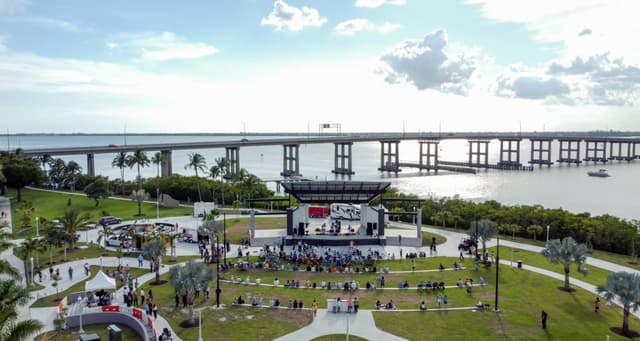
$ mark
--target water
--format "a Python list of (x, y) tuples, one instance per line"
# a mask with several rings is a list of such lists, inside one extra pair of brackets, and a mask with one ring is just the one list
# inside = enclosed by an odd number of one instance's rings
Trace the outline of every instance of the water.
[[(492, 199), (508, 204), (538, 204), (550, 208), (562, 208), (574, 212), (589, 212), (595, 215), (606, 213), (629, 219), (640, 219), (640, 202), (638, 198), (640, 187), (639, 174), (640, 160), (629, 163), (613, 161), (604, 166), (584, 163), (580, 166), (554, 165), (550, 167), (536, 167), (533, 172), (482, 170), (477, 174), (465, 174), (441, 172), (437, 175), (412, 169), (405, 169), (396, 176), (378, 172), (380, 158), (380, 145), (377, 141), (353, 144), (353, 169), (356, 173), (351, 180), (380, 180), (389, 181), (402, 192), (415, 194), (421, 197), (458, 195), (463, 198), (478, 201)], [(30, 148), (55, 147), (124, 145), (124, 137), (113, 135), (35, 136), (10, 136), (11, 147)], [(282, 170), (282, 146), (267, 146), (263, 147), (244, 147), (240, 149), (240, 166), (263, 179), (278, 179)], [(305, 178), (321, 180), (331, 180), (337, 177), (332, 173), (334, 156), (334, 144), (300, 145), (300, 171)], [(126, 144), (168, 143), (177, 142), (239, 140), (239, 136), (166, 135), (158, 136), (137, 135), (126, 137)], [(198, 152), (205, 156), (210, 166), (216, 158), (224, 157), (225, 149), (200, 149), (193, 151), (173, 150), (173, 173), (194, 174), (191, 170), (184, 170), (190, 152)], [(466, 141), (451, 140), (440, 143), (439, 159), (450, 161), (467, 161), (468, 146)], [(115, 154), (95, 154), (96, 173), (116, 179), (120, 176), (119, 169), (110, 166)], [(400, 144), (400, 160), (418, 162), (418, 143), (414, 141), (405, 141)], [(489, 161), (494, 164), (499, 158), (499, 143), (493, 140), (489, 147)], [(612, 176), (608, 178), (588, 177), (585, 172), (605, 167)], [(524, 165), (529, 159), (530, 142), (524, 140), (521, 145), (521, 161)], [(153, 165), (142, 170), (143, 177), (154, 177), (157, 169)], [(80, 155), (61, 157), (67, 161), (73, 159), (86, 167), (85, 157)], [(558, 146), (556, 142), (552, 147), (552, 162), (558, 158)], [(126, 178), (135, 179), (135, 170), (126, 169)], [(275, 138), (250, 136), (252, 140), (263, 138)], [(584, 157), (584, 142), (581, 148), (581, 157)], [(268, 187), (275, 189), (272, 182)]]

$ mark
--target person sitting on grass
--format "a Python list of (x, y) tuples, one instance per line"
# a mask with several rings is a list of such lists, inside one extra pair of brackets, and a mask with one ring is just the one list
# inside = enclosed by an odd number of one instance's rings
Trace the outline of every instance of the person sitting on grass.
[(422, 301), (422, 303), (420, 305), (420, 310), (422, 311), (426, 311), (427, 309), (424, 301)]
[(376, 310), (380, 310), (382, 305), (381, 304), (381, 303), (378, 299), (375, 304), (375, 308)]
[(483, 277), (481, 276), (480, 275), (479, 281), (479, 285), (483, 286), (487, 284), (486, 283)]

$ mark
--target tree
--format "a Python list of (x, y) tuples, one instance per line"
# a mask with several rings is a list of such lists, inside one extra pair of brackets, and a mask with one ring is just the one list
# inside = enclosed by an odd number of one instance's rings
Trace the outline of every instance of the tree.
[(220, 176), (221, 190), (221, 203), (223, 207), (225, 204), (225, 199), (224, 190), (225, 184), (224, 179), (227, 174), (229, 163), (227, 157), (215, 158), (215, 165), (211, 167), (211, 170), (210, 170), (212, 178), (215, 180), (215, 175), (217, 172), (217, 176)]
[(49, 170), (48, 172), (51, 183), (55, 185), (54, 188), (63, 186), (65, 177), (66, 168), (66, 164), (63, 159), (57, 158), (59, 159), (54, 159), (49, 162)]
[(98, 179), (85, 187), (84, 190), (85, 194), (90, 198), (95, 200), (95, 207), (99, 207), (99, 199), (109, 198), (108, 184), (106, 180), (102, 179)]
[(28, 228), (32, 226), (31, 223), (31, 216), (33, 215), (35, 208), (33, 207), (33, 203), (30, 201), (24, 201), (19, 205), (19, 209), (22, 214), (21, 221), (21, 227), (24, 228)]
[(77, 208), (73, 207), (66, 207), (63, 216), (57, 218), (63, 226), (65, 230), (65, 241), (70, 242), (70, 250), (73, 251), (75, 246), (75, 237), (78, 230), (86, 225), (90, 223), (91, 215), (88, 213), (81, 213)]
[(195, 325), (195, 321), (193, 308), (195, 295), (196, 290), (204, 290), (213, 278), (213, 269), (207, 268), (203, 263), (190, 260), (183, 266), (175, 266), (170, 269), (170, 282), (176, 292), (182, 295), (186, 295), (189, 308), (189, 322), (191, 325)]
[(0, 298), (2, 306), (0, 310), (0, 341), (17, 341), (29, 339), (44, 326), (37, 320), (27, 320), (16, 322), (18, 317), (16, 310), (16, 305), (23, 305), (27, 303), (29, 299), (29, 293), (26, 288), (22, 288), (13, 280), (4, 280), (0, 282)]
[(113, 231), (113, 229), (108, 226), (103, 226), (103, 229), (99, 231), (98, 232), (98, 237), (96, 241), (99, 246), (103, 240), (106, 247), (106, 242), (109, 237), (115, 234)]
[(121, 195), (124, 195), (124, 190), (125, 178), (124, 180), (125, 173), (125, 169), (128, 165), (128, 157), (126, 151), (122, 151), (115, 155), (117, 156), (112, 160), (112, 167), (117, 167), (120, 169), (121, 181)]
[(473, 237), (482, 242), (483, 251), (483, 255), (487, 254), (486, 253), (486, 242), (490, 240), (498, 231), (497, 224), (491, 220), (485, 219), (479, 220), (481, 221), (471, 223), (471, 227), (469, 231), (469, 235)]
[[(0, 259), (0, 275), (7, 275), (11, 277), (16, 279), (20, 279), (21, 277), (19, 270), (15, 268), (5, 259)], [(0, 253), (5, 251), (14, 245), (9, 241), (11, 235), (5, 232), (0, 229)]]
[(543, 227), (539, 225), (531, 225), (527, 227), (526, 230), (529, 234), (533, 236), (533, 240), (536, 241), (536, 237), (544, 231)]
[(216, 210), (212, 210), (211, 212), (203, 217), (202, 225), (200, 225), (198, 229), (198, 233), (204, 235), (208, 236), (211, 247), (211, 260), (219, 254), (216, 251), (214, 242), (216, 234), (222, 231), (223, 225), (216, 219), (220, 213)]
[(29, 290), (14, 280), (2, 280), (0, 283), (0, 310), (3, 310), (7, 308), (11, 308), (17, 305), (23, 305), (29, 302), (30, 296)]
[(159, 239), (155, 239), (146, 243), (143, 247), (143, 256), (151, 259), (154, 263), (154, 269), (156, 273), (155, 280), (155, 284), (160, 284), (160, 257), (166, 255), (166, 250), (165, 241)]
[(30, 261), (32, 257), (36, 256), (44, 250), (44, 248), (41, 241), (37, 239), (28, 238), (23, 241), (18, 249), (18, 253), (24, 261), (24, 266), (26, 282), (27, 286), (29, 286), (33, 283), (34, 273), (31, 272)]
[(608, 303), (616, 299), (623, 305), (623, 322), (622, 331), (625, 336), (630, 336), (629, 321), (630, 312), (638, 309), (640, 305), (640, 276), (636, 273), (618, 272), (608, 276), (605, 285), (599, 285), (596, 289), (597, 292), (605, 298)]
[(16, 189), (17, 193), (17, 201), (22, 202), (22, 189), (27, 186), (34, 184), (39, 184), (44, 178), (44, 174), (39, 165), (39, 162), (35, 159), (18, 154), (13, 154), (5, 153), (0, 157), (0, 161), (3, 165), (2, 170), (7, 185)]
[(198, 193), (199, 201), (202, 201), (202, 198), (200, 184), (198, 180), (198, 171), (206, 172), (206, 160), (204, 156), (198, 153), (188, 153), (189, 160), (188, 164), (183, 168), (187, 169), (192, 168), (195, 172), (196, 181)]
[[(142, 180), (140, 172), (142, 167), (143, 168), (149, 165), (149, 160), (145, 152), (140, 149), (136, 149), (132, 155), (127, 156), (126, 161), (127, 165), (132, 169), (135, 165), (137, 168), (137, 172), (138, 192), (142, 191)], [(141, 200), (138, 200), (138, 216), (142, 216), (141, 209)]]
[(570, 291), (569, 278), (571, 264), (575, 262), (577, 266), (577, 271), (586, 276), (589, 270), (581, 265), (586, 262), (586, 258), (585, 254), (587, 250), (586, 245), (582, 243), (578, 243), (571, 237), (564, 237), (561, 242), (559, 239), (550, 240), (547, 247), (541, 251), (542, 255), (546, 257), (551, 262), (555, 264), (562, 264), (564, 269), (565, 276), (564, 287), (564, 291)]
[(75, 186), (81, 174), (82, 168), (77, 162), (73, 161), (69, 161), (67, 164), (65, 171), (65, 184), (72, 190), (70, 191), (75, 191)]

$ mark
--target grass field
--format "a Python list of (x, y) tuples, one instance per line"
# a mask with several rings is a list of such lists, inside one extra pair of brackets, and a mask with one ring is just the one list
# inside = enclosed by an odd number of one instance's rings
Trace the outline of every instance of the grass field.
[[(100, 205), (95, 207), (95, 200), (82, 196), (47, 192), (25, 189), (22, 190), (23, 201), (31, 201), (35, 210), (31, 218), (32, 228), (21, 232), (21, 220), (22, 214), (19, 209), (20, 204), (16, 200), (16, 191), (10, 188), (7, 193), (11, 200), (12, 210), (12, 220), (14, 236), (18, 238), (25, 238), (29, 236), (35, 236), (35, 216), (45, 218), (48, 222), (62, 216), (69, 200), (72, 206), (77, 208), (82, 212), (86, 212), (90, 214), (93, 221), (96, 222), (103, 216), (103, 210), (110, 215), (119, 217), (125, 220), (131, 220), (140, 219), (140, 217), (136, 217), (137, 211), (137, 203), (131, 200), (127, 201), (111, 199), (100, 200)], [(160, 208), (160, 217), (166, 217), (188, 215), (193, 214), (193, 209), (189, 207), (180, 207), (176, 208)], [(143, 203), (141, 207), (144, 217), (156, 218), (156, 205), (147, 203)]]
[[(250, 218), (235, 218), (233, 219), (227, 219), (226, 225), (227, 239), (233, 244), (238, 244), (242, 242), (242, 240), (248, 238), (249, 234), (249, 230)], [(266, 218), (255, 218), (255, 225), (256, 229), (286, 229), (286, 218), (274, 217), (270, 217)]]
[[(79, 335), (77, 332), (78, 328), (73, 328), (72, 330), (62, 331), (52, 331), (44, 333), (35, 337), (34, 341), (42, 341), (45, 336), (47, 341), (75, 341), (79, 340)], [(82, 326), (86, 334), (97, 334), (100, 338), (100, 340), (109, 340), (109, 334), (107, 328), (109, 324), (97, 324), (95, 325), (88, 325)], [(124, 325), (116, 324), (122, 331), (122, 340), (139, 340), (140, 336), (132, 329)]]
[[(516, 265), (517, 260), (522, 260), (524, 264), (533, 266), (559, 273), (564, 275), (564, 270), (562, 264), (554, 264), (550, 262), (542, 255), (534, 252), (516, 249), (514, 247), (513, 252), (514, 268)], [(596, 267), (587, 265), (584, 267), (588, 268), (588, 274), (585, 276), (578, 272), (575, 264), (572, 264), (570, 271), (570, 276), (594, 285), (606, 284), (606, 278), (613, 273), (613, 272)], [(512, 248), (505, 246), (501, 246), (500, 250), (501, 260), (511, 260)], [(495, 254), (497, 248), (493, 247), (488, 249), (488, 251)]]
[[(84, 291), (86, 279), (75, 284), (66, 290), (60, 292), (49, 296), (41, 297), (30, 306), (34, 308), (43, 307), (52, 307), (57, 306), (60, 300), (64, 297), (72, 293)], [(134, 279), (144, 274), (149, 273), (147, 269), (130, 268), (131, 275)], [(90, 266), (91, 279), (96, 275), (99, 269), (99, 266)], [(104, 272), (110, 272), (114, 270), (114, 268), (107, 267), (103, 267)], [(120, 280), (116, 280), (117, 288), (120, 288), (123, 284)], [(61, 269), (61, 275), (67, 276), (66, 269)], [(82, 269), (76, 269), (76, 271), (85, 271)]]
[[(97, 258), (108, 253), (108, 252), (94, 244), (76, 243), (76, 249), (72, 251), (67, 250), (67, 262), (72, 261), (93, 258)], [(51, 251), (47, 250), (41, 252), (33, 258), (37, 258), (42, 268), (48, 267), (52, 258), (54, 265), (64, 262), (64, 248), (62, 247), (57, 248), (55, 246)], [(14, 254), (20, 258), (17, 253), (14, 248)]]

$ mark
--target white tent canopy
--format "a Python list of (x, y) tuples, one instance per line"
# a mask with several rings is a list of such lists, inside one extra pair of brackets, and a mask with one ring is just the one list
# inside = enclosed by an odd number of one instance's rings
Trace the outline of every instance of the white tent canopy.
[(108, 289), (115, 290), (116, 288), (116, 283), (115, 279), (108, 276), (100, 270), (93, 279), (90, 280), (85, 283), (85, 291), (92, 291), (104, 289)]

